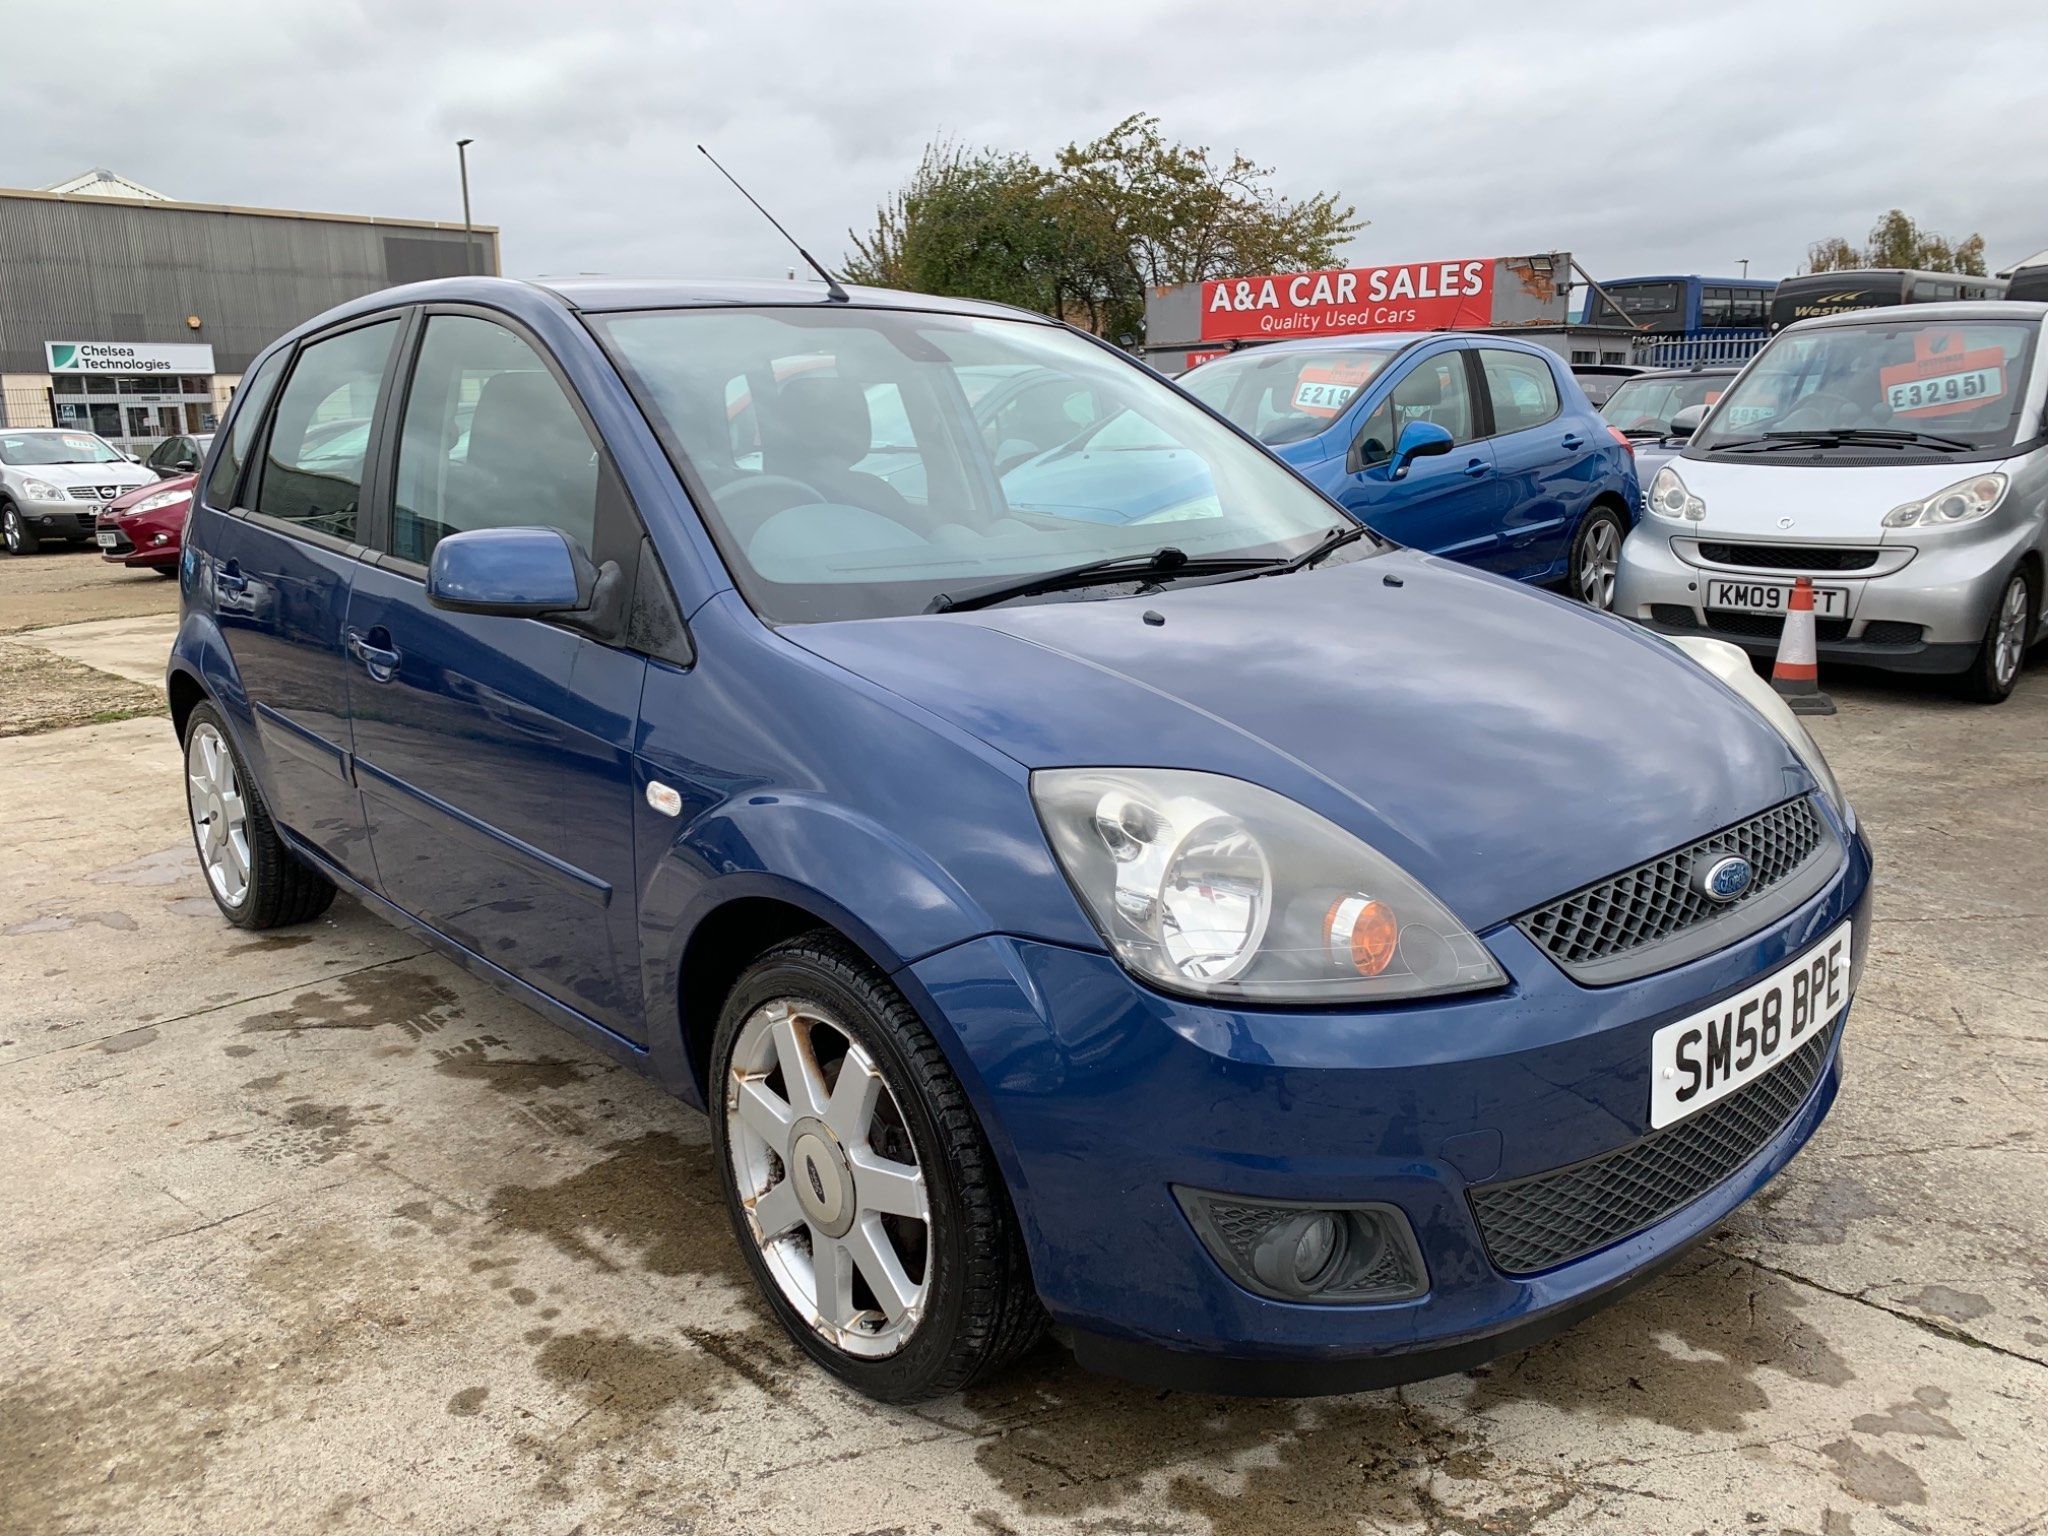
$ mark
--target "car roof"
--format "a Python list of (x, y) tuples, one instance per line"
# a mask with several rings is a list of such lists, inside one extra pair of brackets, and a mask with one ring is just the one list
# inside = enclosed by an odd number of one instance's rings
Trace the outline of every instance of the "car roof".
[(1984, 320), (2015, 320), (2039, 322), (2048, 315), (2048, 302), (1988, 299), (1885, 306), (1853, 310), (1802, 320), (1785, 328), (1801, 330), (1907, 319), (1926, 322)]
[(1335, 350), (1395, 350), (1435, 336), (1458, 334), (1451, 332), (1372, 332), (1291, 339), (1245, 346), (1227, 354), (1231, 359), (1249, 354), (1282, 353)]
[[(609, 276), (537, 279), (533, 284), (585, 314), (675, 308), (796, 306), (833, 307), (836, 303), (816, 281), (718, 280)], [(994, 318), (1024, 318), (1051, 324), (1046, 316), (1000, 304), (965, 298), (943, 297), (875, 287), (844, 285), (851, 307), (895, 309), (953, 313)]]

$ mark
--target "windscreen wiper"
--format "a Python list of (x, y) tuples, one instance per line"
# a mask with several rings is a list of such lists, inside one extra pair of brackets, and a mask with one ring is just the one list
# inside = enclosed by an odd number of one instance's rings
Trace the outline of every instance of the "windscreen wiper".
[(1372, 530), (1366, 524), (1356, 523), (1334, 528), (1313, 546), (1302, 554), (1282, 560), (1264, 563), (1264, 568), (1250, 573), (1262, 576), (1288, 573), (1310, 567), (1338, 549), (1370, 534)]
[(1909, 430), (1866, 428), (1818, 428), (1812, 429), (1766, 431), (1760, 439), (1742, 439), (1723, 447), (1744, 447), (1756, 445), (1823, 446), (1858, 444), (1904, 448), (1923, 446), (1937, 447), (1950, 452), (1973, 450), (1977, 445), (1963, 440)]
[(1138, 578), (1163, 578), (1263, 570), (1285, 562), (1249, 557), (1216, 557), (1192, 558), (1172, 545), (1148, 553), (1110, 557), (1056, 570), (935, 595), (926, 606), (925, 613), (953, 612), (987, 607), (1010, 599), (1095, 585), (1107, 585)]

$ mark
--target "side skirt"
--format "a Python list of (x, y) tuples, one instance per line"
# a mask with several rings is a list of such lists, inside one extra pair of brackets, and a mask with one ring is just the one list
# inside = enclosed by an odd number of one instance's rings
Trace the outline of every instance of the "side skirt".
[(293, 853), (386, 922), (418, 936), (468, 972), (488, 982), (566, 1032), (576, 1036), (604, 1054), (658, 1081), (648, 1049), (558, 1001), (440, 932), (364, 886), (287, 829), (278, 826), (277, 832)]

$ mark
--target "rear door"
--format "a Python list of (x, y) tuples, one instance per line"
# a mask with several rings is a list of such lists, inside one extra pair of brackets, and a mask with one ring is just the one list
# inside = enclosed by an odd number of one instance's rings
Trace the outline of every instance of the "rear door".
[[(1337, 499), (1375, 530), (1405, 545), (1469, 563), (1486, 563), (1496, 543), (1499, 506), (1492, 448), (1483, 438), (1477, 404), (1461, 347), (1446, 345), (1399, 366), (1376, 402), (1359, 408), (1364, 412), (1336, 487)], [(1445, 454), (1416, 458), (1395, 478), (1390, 459), (1402, 427), (1413, 420), (1434, 423), (1450, 431), (1454, 446)]]
[(1589, 451), (1597, 428), (1567, 412), (1551, 361), (1532, 352), (1482, 346), (1474, 349), (1500, 491), (1500, 540), (1486, 563), (1499, 573), (1521, 580), (1543, 580), (1563, 571), (1570, 537), (1578, 515), (1590, 501), (1600, 469), (1597, 456)]
[(550, 621), (446, 611), (427, 602), (424, 581), (435, 544), (452, 532), (490, 527), (545, 525), (567, 532), (599, 562), (620, 562), (630, 591), (640, 556), (640, 528), (593, 430), (537, 343), (497, 315), (450, 305), (423, 313), (409, 383), (390, 435), (391, 495), (380, 513), (376, 556), (357, 576), (345, 622), (356, 656), (351, 679), (356, 766), (381, 883), (389, 899), (487, 960), (614, 1032), (641, 1040), (633, 842), (634, 736), (646, 659)]
[[(380, 401), (389, 390), (403, 320), (388, 314), (367, 318), (301, 342), (287, 364), (282, 353), (273, 362), (284, 378), (247, 475), (236, 475), (242, 456), (233, 443), (216, 464), (208, 499), (235, 508), (210, 531), (199, 576), (245, 693), (263, 763), (263, 786), (273, 818), (357, 878), (374, 879), (361, 810), (352, 778), (348, 670), (342, 638), (349, 592), (365, 551), (362, 506), (371, 493), (370, 429)], [(263, 402), (252, 392), (235, 420), (237, 433), (260, 415)], [(272, 388), (269, 363), (244, 386), (245, 393)]]

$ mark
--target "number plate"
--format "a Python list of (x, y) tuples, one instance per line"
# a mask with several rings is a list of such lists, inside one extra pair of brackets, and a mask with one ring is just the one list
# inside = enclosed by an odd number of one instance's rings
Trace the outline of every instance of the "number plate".
[[(1712, 579), (1708, 582), (1707, 607), (1753, 613), (1780, 614), (1785, 613), (1793, 588), (1788, 585), (1738, 580)], [(1821, 617), (1846, 617), (1848, 612), (1848, 594), (1845, 588), (1816, 586), (1813, 590), (1815, 615)]]
[(1720, 1004), (1659, 1029), (1652, 1039), (1650, 1126), (1656, 1130), (1671, 1125), (1767, 1074), (1790, 1057), (1819, 1030), (1827, 1028), (1847, 1004), (1853, 927), (1846, 921), (1825, 940), (1767, 978)]
[(118, 546), (120, 536), (116, 531), (109, 529), (102, 529), (97, 531), (97, 541), (100, 548), (112, 549)]

